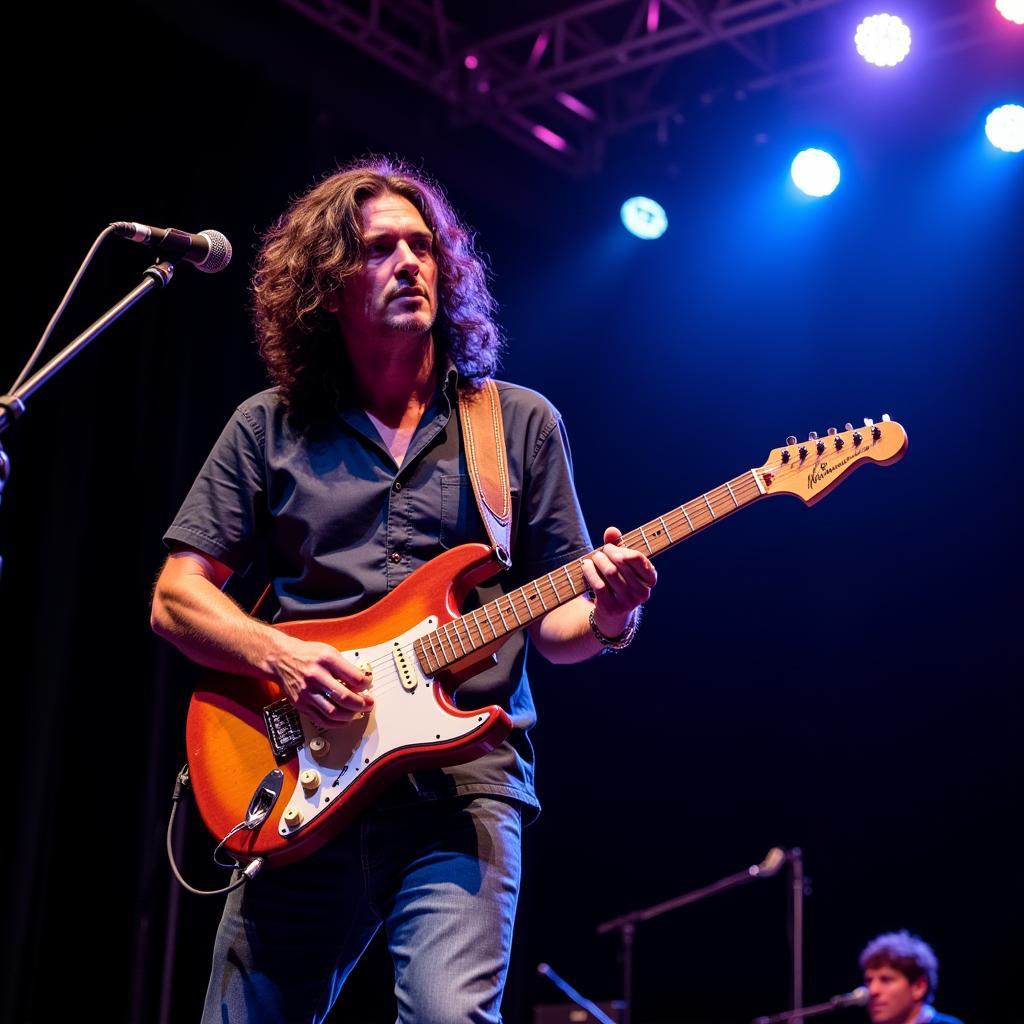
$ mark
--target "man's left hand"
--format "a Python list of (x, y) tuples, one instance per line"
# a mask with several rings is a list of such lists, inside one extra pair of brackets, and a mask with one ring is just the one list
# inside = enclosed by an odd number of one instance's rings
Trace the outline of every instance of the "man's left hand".
[(616, 527), (608, 527), (604, 533), (604, 545), (594, 553), (593, 558), (583, 559), (583, 574), (587, 584), (595, 596), (594, 619), (601, 632), (610, 637), (616, 637), (625, 632), (636, 609), (648, 600), (657, 581), (657, 574), (651, 562), (642, 552), (621, 546), (622, 533)]

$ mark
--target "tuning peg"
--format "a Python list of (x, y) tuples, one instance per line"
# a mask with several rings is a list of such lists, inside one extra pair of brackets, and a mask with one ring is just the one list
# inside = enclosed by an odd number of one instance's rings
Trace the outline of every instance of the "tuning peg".
[(883, 413), (882, 417), (882, 421), (885, 422), (890, 422), (890, 415), (887, 413)]
[(786, 443), (789, 447), (797, 444), (797, 437), (791, 435), (786, 438)]
[(863, 439), (862, 434), (858, 431), (854, 431), (853, 436), (853, 441), (855, 446), (860, 445)]
[(818, 439), (818, 433), (814, 431), (810, 431), (807, 439), (813, 441)]
[(852, 423), (848, 422), (847, 422), (844, 427), (844, 431), (848, 432), (852, 430), (853, 428)]
[(829, 427), (827, 431), (828, 435), (832, 436), (836, 434), (837, 432), (837, 428), (833, 427)]
[(864, 427), (873, 427), (874, 423), (873, 419), (865, 418), (864, 421)]

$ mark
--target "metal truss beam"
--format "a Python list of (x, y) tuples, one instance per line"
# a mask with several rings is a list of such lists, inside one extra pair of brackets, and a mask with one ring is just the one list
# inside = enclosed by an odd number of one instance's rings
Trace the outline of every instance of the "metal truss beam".
[[(644, 124), (655, 124), (662, 139), (685, 118), (681, 103), (657, 97), (657, 84), (673, 61), (717, 45), (727, 45), (742, 55), (757, 74), (751, 81), (736, 83), (739, 91), (754, 92), (772, 88), (825, 88), (839, 78), (839, 61), (826, 59), (787, 67), (777, 66), (775, 36), (779, 25), (836, 4), (840, 0), (589, 0), (573, 3), (549, 15), (484, 38), (475, 38), (446, 14), (444, 0), (282, 0), (313, 22), (449, 103), (456, 117), (477, 120), (563, 171), (577, 176), (598, 171), (609, 139)], [(947, 18), (949, 49), (978, 42), (965, 36), (966, 15)]]

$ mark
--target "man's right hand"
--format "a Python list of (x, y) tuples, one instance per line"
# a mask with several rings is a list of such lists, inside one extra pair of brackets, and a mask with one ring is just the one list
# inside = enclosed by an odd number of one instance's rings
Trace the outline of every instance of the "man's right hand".
[(330, 644), (300, 640), (281, 633), (281, 639), (266, 659), (275, 681), (279, 683), (298, 710), (324, 729), (336, 728), (371, 710), (375, 701), (369, 692), (372, 682), (372, 670), (364, 670), (345, 658)]

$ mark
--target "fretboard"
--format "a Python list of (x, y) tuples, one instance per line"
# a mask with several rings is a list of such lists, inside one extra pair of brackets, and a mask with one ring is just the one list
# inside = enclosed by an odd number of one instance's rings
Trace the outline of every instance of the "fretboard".
[[(553, 609), (588, 591), (581, 564), (588, 555), (570, 562), (445, 624), (415, 641), (414, 650), (425, 674), (431, 675), (450, 667), (460, 660), (526, 626)], [(623, 535), (620, 545), (654, 557), (761, 497), (765, 492), (756, 470), (751, 470)]]

